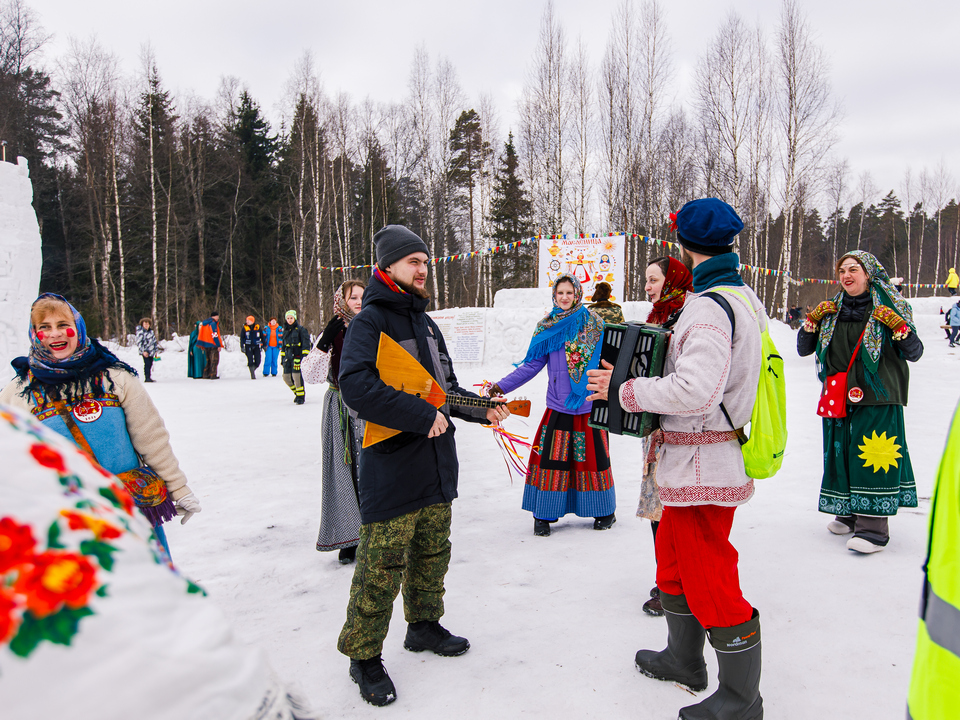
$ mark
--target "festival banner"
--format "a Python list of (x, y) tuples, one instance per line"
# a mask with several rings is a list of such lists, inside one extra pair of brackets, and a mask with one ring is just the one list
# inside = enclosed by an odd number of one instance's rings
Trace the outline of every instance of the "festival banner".
[(539, 287), (549, 288), (560, 274), (570, 274), (579, 280), (583, 288), (585, 303), (592, 296), (596, 282), (606, 282), (612, 286), (611, 301), (622, 302), (624, 290), (624, 268), (625, 234), (597, 235), (584, 235), (543, 236), (539, 240)]

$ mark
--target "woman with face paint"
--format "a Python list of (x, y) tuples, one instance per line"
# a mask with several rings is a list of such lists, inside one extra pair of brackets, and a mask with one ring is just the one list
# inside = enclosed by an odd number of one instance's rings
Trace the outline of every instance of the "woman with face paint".
[(334, 316), (328, 323), (316, 344), (317, 349), (330, 353), (330, 368), (328, 374), (328, 389), (324, 398), (321, 432), (323, 442), (322, 461), (322, 513), (316, 548), (320, 552), (339, 550), (339, 563), (347, 564), (355, 560), (357, 546), (359, 542), (360, 518), (358, 490), (358, 462), (363, 430), (363, 422), (351, 416), (342, 400), (339, 389), (339, 368), (347, 328), (361, 308), (364, 286), (361, 281), (347, 280), (336, 291), (334, 301)]
[[(836, 266), (838, 280), (842, 288), (833, 299), (820, 303), (808, 316), (798, 333), (797, 346), (800, 357), (816, 353), (819, 380), (824, 381), (824, 392), (817, 405), (823, 428), (823, 474), (818, 510), (836, 516), (826, 527), (835, 535), (853, 535), (846, 544), (849, 550), (866, 554), (881, 551), (889, 541), (889, 517), (897, 514), (899, 507), (917, 507), (917, 495), (912, 466), (906, 440), (903, 409), (908, 399), (909, 375), (907, 361), (916, 362), (923, 354), (923, 345), (917, 335), (910, 306), (891, 283), (884, 268), (872, 254), (857, 249), (842, 256)], [(846, 386), (836, 376), (846, 372)]]
[(550, 536), (550, 524), (567, 513), (595, 518), (594, 530), (608, 530), (615, 521), (616, 498), (609, 456), (607, 431), (590, 427), (588, 423), (592, 403), (586, 400), (587, 370), (599, 367), (604, 321), (581, 304), (583, 294), (580, 282), (572, 275), (560, 275), (553, 284), (553, 309), (538, 323), (525, 358), (515, 370), (490, 388), (490, 396), (510, 393), (534, 377), (546, 366), (548, 373), (547, 407), (536, 434), (529, 461), (522, 507), (534, 514), (534, 535)]
[(31, 348), (28, 356), (16, 358), (12, 364), (18, 376), (0, 392), (0, 402), (31, 412), (40, 422), (77, 444), (106, 469), (119, 477), (144, 516), (151, 521), (159, 542), (168, 550), (162, 524), (180, 514), (184, 523), (202, 508), (190, 488), (169, 443), (169, 435), (157, 410), (133, 368), (120, 360), (94, 338), (88, 337), (84, 321), (79, 312), (62, 297), (45, 292), (32, 305), (29, 333)]

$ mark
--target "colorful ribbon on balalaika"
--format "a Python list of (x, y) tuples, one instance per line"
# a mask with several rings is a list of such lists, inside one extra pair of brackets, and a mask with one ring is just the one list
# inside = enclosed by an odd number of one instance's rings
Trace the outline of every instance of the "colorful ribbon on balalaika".
[[(523, 451), (517, 447), (530, 449), (532, 444), (528, 442), (528, 437), (507, 431), (500, 425), (483, 425), (493, 431), (495, 440), (507, 467), (512, 485), (514, 472), (521, 477), (526, 477), (526, 460)], [(479, 388), (479, 394), (486, 396), (489, 389), (493, 383), (486, 380), (473, 386)]]

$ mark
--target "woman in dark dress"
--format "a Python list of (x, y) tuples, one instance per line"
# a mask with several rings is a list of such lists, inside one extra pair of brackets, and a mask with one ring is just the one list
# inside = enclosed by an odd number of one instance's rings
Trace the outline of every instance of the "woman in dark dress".
[(362, 437), (362, 422), (351, 417), (340, 396), (338, 381), (340, 362), (344, 339), (349, 323), (361, 308), (364, 284), (355, 280), (347, 280), (336, 291), (334, 301), (334, 315), (317, 341), (317, 348), (330, 354), (329, 385), (325, 396), (321, 430), (323, 443), (322, 460), (322, 507), (321, 522), (316, 547), (321, 553), (339, 549), (339, 561), (344, 564), (354, 561), (359, 538), (360, 518), (357, 487), (359, 450)]

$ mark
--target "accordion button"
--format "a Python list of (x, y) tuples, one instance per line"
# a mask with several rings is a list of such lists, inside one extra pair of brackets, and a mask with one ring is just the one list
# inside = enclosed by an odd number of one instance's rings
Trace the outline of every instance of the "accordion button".
[(831, 383), (832, 386), (835, 386), (836, 384), (836, 380), (832, 380)]
[(829, 403), (832, 407), (835, 403), (835, 401), (834, 400), (830, 400)]

